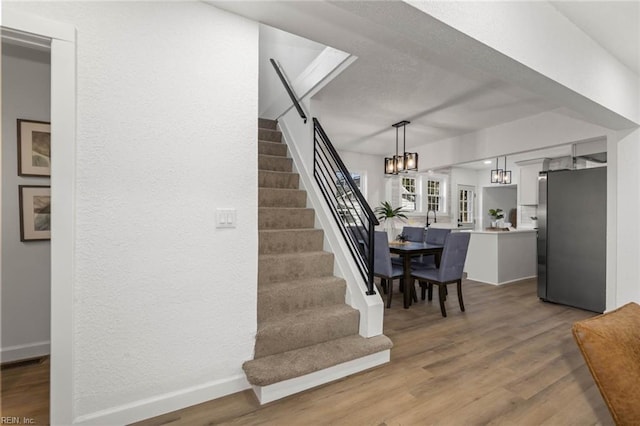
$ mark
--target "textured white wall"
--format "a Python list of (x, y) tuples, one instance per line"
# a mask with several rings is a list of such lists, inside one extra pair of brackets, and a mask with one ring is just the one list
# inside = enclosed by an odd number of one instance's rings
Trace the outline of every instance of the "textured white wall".
[(2, 50), (2, 252), (1, 278), (2, 286), (1, 332), (2, 362), (48, 354), (50, 334), (50, 241), (21, 242), (19, 226), (19, 204), (18, 185), (49, 185), (49, 178), (17, 176), (17, 118), (41, 121), (50, 121), (50, 60), (49, 53), (3, 43)]
[[(13, 3), (16, 9), (77, 26), (77, 92), (76, 249), (74, 290), (74, 410), (78, 420), (90, 422), (118, 418), (110, 415), (135, 411), (135, 417), (121, 417), (114, 423), (125, 423), (172, 408), (171, 401), (190, 391), (209, 388), (210, 398), (226, 383), (243, 383), (242, 362), (252, 358), (256, 323), (257, 225), (257, 183), (256, 128), (258, 92), (258, 25), (198, 2), (106, 2), (60, 3)], [(215, 208), (237, 207), (237, 229), (215, 229)]]

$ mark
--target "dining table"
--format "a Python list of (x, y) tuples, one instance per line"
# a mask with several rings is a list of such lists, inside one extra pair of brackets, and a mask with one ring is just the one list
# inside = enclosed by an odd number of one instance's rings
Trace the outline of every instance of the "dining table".
[(423, 242), (407, 242), (389, 242), (389, 249), (391, 253), (399, 255), (403, 260), (404, 281), (403, 290), (403, 300), (405, 310), (411, 306), (412, 297), (411, 290), (413, 282), (411, 276), (411, 258), (415, 256), (424, 255), (434, 255), (436, 266), (439, 267), (441, 256), (444, 246), (440, 244), (435, 244)]

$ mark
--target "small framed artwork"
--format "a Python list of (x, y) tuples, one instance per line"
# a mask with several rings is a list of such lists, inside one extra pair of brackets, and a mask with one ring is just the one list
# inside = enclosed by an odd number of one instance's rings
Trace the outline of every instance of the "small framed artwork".
[(45, 122), (19, 119), (17, 120), (18, 134), (18, 176), (50, 176), (51, 154), (51, 139), (50, 122)]
[(19, 192), (20, 224), (20, 237), (21, 241), (49, 240), (51, 236), (51, 193), (50, 186), (33, 186), (19, 185)]

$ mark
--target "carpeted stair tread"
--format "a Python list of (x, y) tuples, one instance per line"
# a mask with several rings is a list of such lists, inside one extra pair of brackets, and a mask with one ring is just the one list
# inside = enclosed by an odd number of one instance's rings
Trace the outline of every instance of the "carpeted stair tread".
[(257, 330), (254, 354), (255, 359), (245, 363), (243, 367), (250, 383), (261, 387), (301, 376), (349, 361), (390, 349), (393, 344), (384, 335), (366, 339), (358, 335), (360, 312), (345, 303), (347, 284), (344, 279), (334, 276), (334, 254), (323, 251), (324, 231), (315, 227), (315, 211), (307, 206), (307, 192), (300, 189), (300, 176), (293, 172), (293, 163), (275, 120), (258, 119), (258, 227), (259, 233)]
[(274, 188), (258, 188), (258, 207), (306, 207), (307, 201), (307, 196), (306, 191), (296, 189)]
[(258, 287), (258, 323), (311, 308), (345, 303), (346, 282), (342, 279), (334, 276), (326, 276), (299, 280), (278, 282)]
[(281, 142), (282, 138), (282, 134), (280, 131), (276, 130), (262, 128), (258, 128), (258, 140), (266, 141)]
[(287, 145), (279, 142), (258, 141), (258, 154), (279, 156), (283, 157), (287, 157)]
[(277, 120), (274, 120), (262, 118), (258, 118), (258, 128), (277, 130)]
[(248, 380), (252, 385), (261, 386), (266, 386), (328, 368), (349, 361), (390, 349), (393, 345), (390, 339), (383, 335), (367, 338), (357, 335), (353, 335), (286, 352), (248, 361), (242, 365)]
[(273, 207), (260, 207), (258, 210), (258, 229), (286, 229), (313, 228), (315, 221), (315, 210), (308, 208), (295, 208)]
[(292, 172), (293, 163), (291, 158), (287, 157), (258, 154), (258, 169), (261, 170), (277, 171), (288, 172)]
[(301, 252), (318, 251), (322, 251), (324, 232), (320, 229), (309, 228), (311, 229), (293, 229), (259, 230), (259, 254), (297, 253)]
[(280, 188), (289, 189), (299, 189), (299, 174), (291, 172), (264, 170), (258, 170), (258, 187)]
[(341, 304), (315, 308), (282, 316), (259, 323), (256, 338), (254, 358), (259, 358), (339, 338), (359, 333), (359, 311), (345, 304)]
[(322, 251), (312, 252), (273, 254), (264, 254), (258, 256), (258, 285), (262, 285), (276, 282), (302, 279), (333, 275), (333, 267), (334, 257), (332, 253)]

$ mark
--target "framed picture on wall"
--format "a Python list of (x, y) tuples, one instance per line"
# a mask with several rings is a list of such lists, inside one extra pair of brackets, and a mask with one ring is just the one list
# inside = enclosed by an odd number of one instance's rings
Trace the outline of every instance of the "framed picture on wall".
[(45, 122), (19, 119), (17, 120), (18, 158), (18, 176), (50, 176), (51, 154), (51, 139), (50, 122)]
[(20, 224), (20, 237), (21, 241), (49, 240), (51, 235), (51, 193), (50, 186), (33, 186), (19, 185), (19, 192)]

